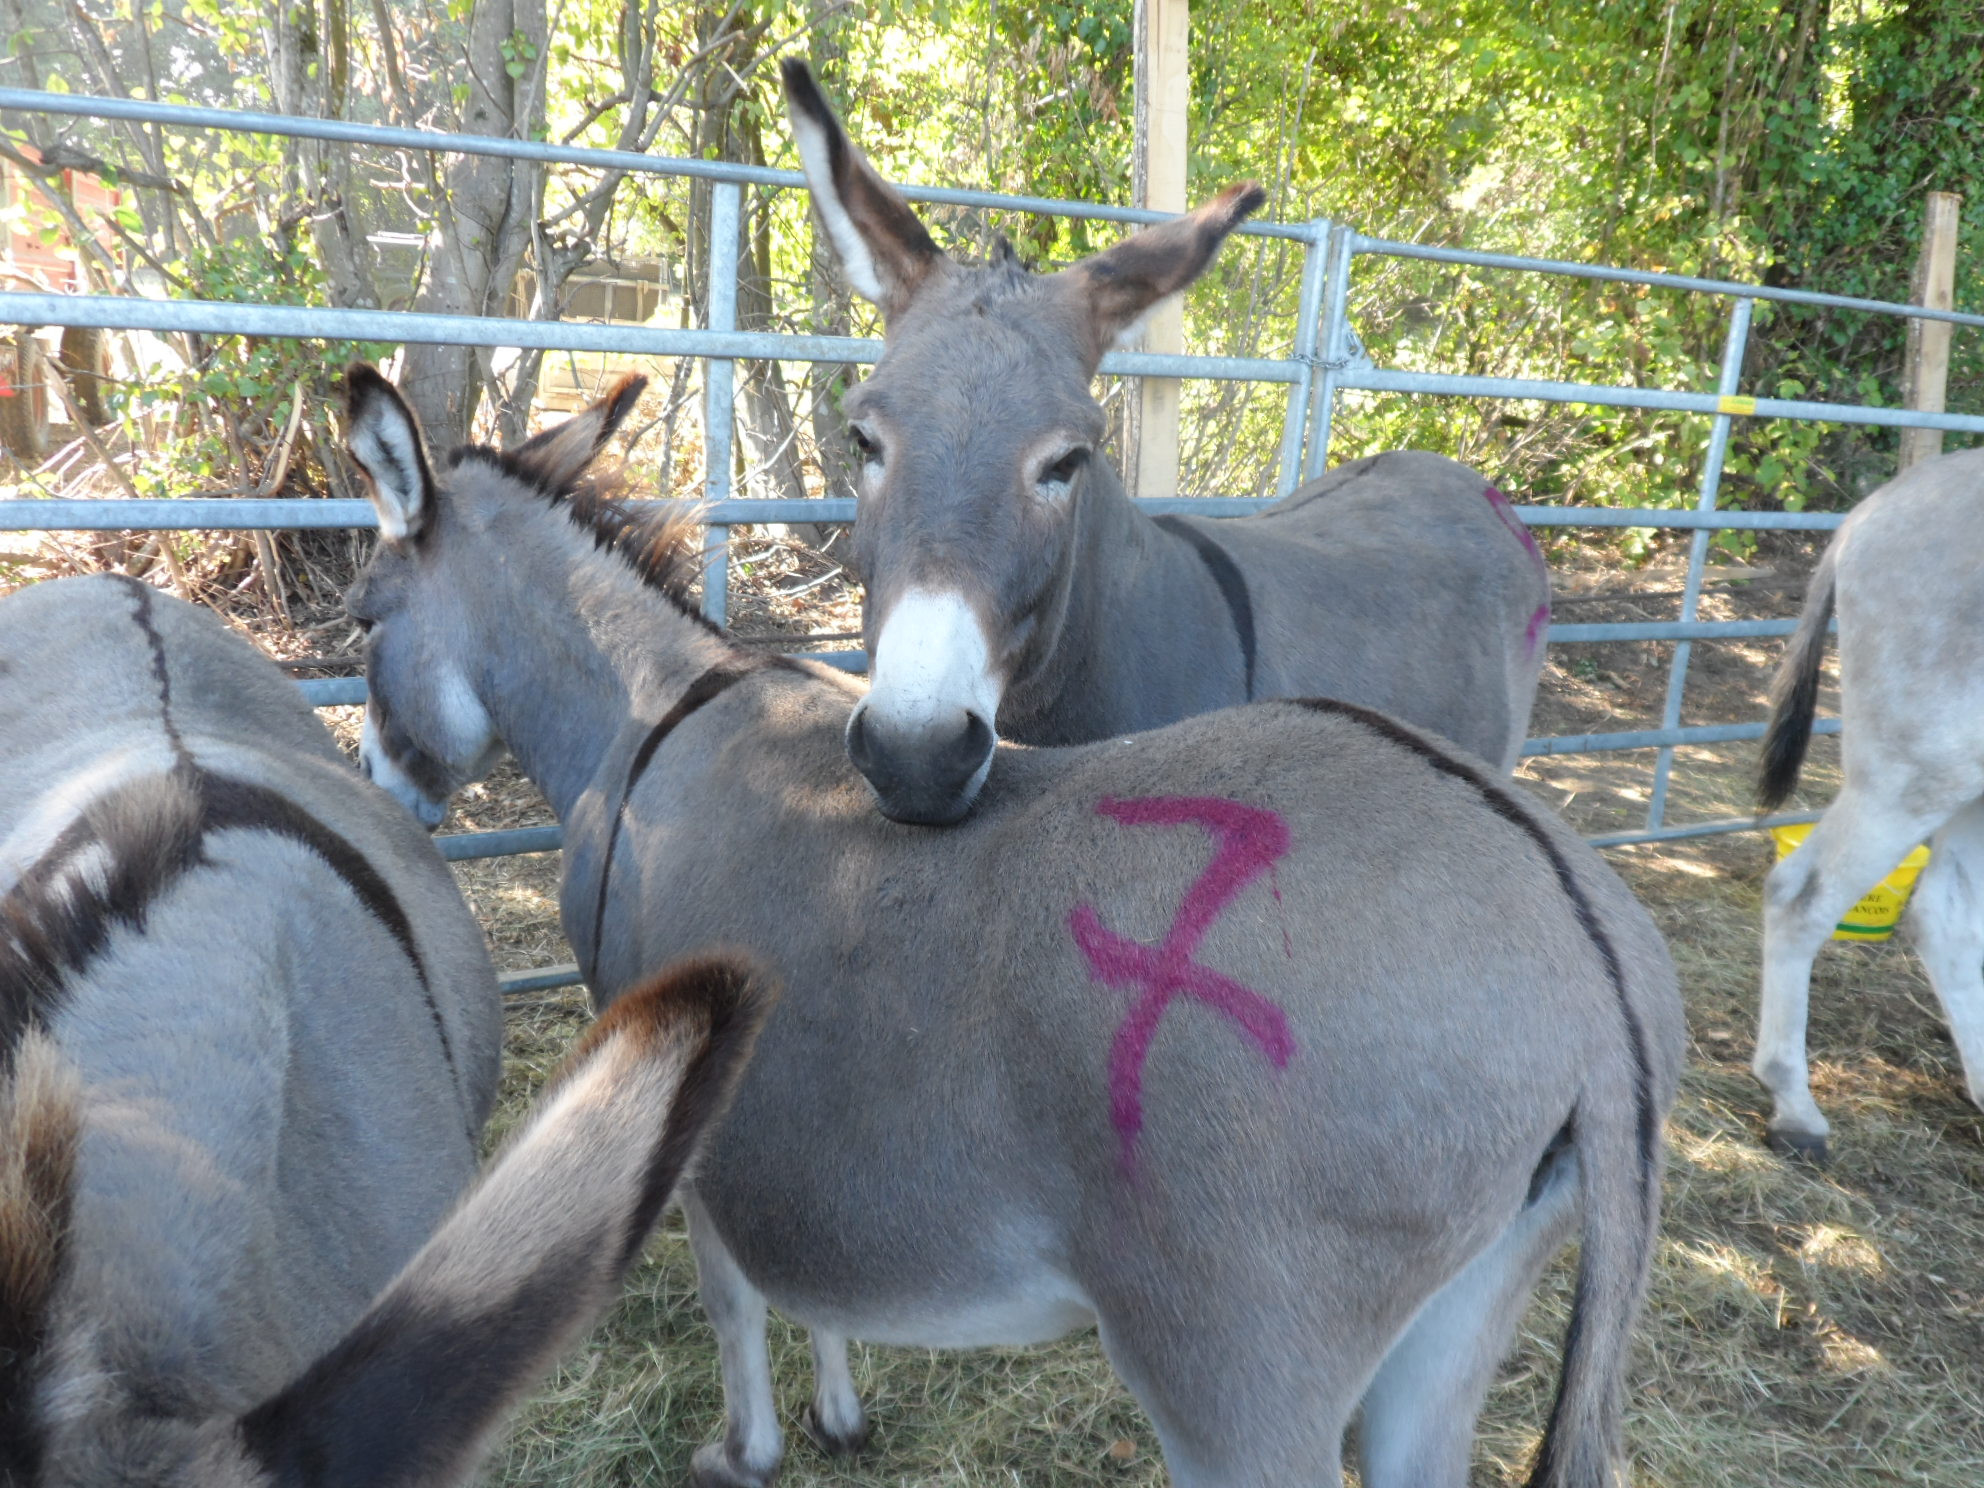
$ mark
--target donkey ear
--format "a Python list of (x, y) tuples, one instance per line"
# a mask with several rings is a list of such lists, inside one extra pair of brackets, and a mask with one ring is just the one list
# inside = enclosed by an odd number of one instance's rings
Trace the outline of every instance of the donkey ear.
[(433, 510), (434, 484), (417, 419), (393, 385), (369, 364), (353, 363), (346, 372), (346, 438), (348, 451), (365, 478), (384, 540), (395, 541), (417, 538), (425, 528)]
[(555, 427), (532, 437), (510, 454), (513, 461), (524, 467), (548, 490), (565, 491), (598, 455), (608, 440), (632, 410), (648, 383), (646, 376), (624, 373), (610, 384), (604, 397)]
[(725, 1108), (775, 995), (767, 972), (738, 956), (682, 962), (616, 1003), (580, 1044), (521, 1130), (454, 1213), (344, 1337), (279, 1394), (253, 1409), (207, 1449), (212, 1481), (308, 1485), (387, 1483), (433, 1488), (467, 1481), (507, 1413), (610, 1303), (710, 1124)]
[(1087, 299), (1098, 354), (1117, 342), (1157, 301), (1186, 288), (1206, 270), (1225, 238), (1266, 200), (1260, 184), (1248, 181), (1232, 187), (1184, 217), (1142, 230), (1109, 249), (1086, 259), (1065, 272)]
[(891, 316), (901, 310), (944, 256), (905, 200), (881, 177), (852, 144), (805, 63), (790, 58), (781, 66), (791, 126), (816, 213), (854, 289)]

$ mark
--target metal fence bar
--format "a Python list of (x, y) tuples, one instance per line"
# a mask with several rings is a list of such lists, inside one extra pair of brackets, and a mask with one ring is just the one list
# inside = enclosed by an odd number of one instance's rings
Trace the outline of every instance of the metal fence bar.
[(1796, 824), (1816, 822), (1819, 814), (1814, 811), (1761, 817), (1726, 818), (1649, 830), (1638, 830), (1594, 836), (1586, 840), (1594, 847), (1628, 846), (1657, 842), (1667, 842)]
[[(1719, 395), (1724, 401), (1735, 398), (1740, 383), (1754, 304), (1753, 300), (1738, 298), (1732, 306), (1719, 377)], [(1704, 460), (1697, 510), (1715, 512), (1733, 417), (1725, 412), (1715, 418)], [(1711, 533), (1704, 527), (1692, 533), (1679, 617), (1684, 624), (1695, 619)], [(1663, 728), (1679, 726), (1693, 641), (1681, 638), (1674, 647), (1662, 720)], [(1648, 831), (1659, 830), (1664, 824), (1664, 812), (1673, 759), (1673, 747), (1664, 747), (1658, 756), (1648, 810)]]
[[(0, 88), (0, 110), (114, 119), (190, 128), (313, 139), (386, 148), (473, 155), (773, 187), (803, 188), (806, 180), (798, 171), (474, 134), (429, 131), (250, 111), (225, 110), (109, 97)], [(953, 188), (901, 185), (895, 188), (909, 201), (1141, 224), (1172, 221), (1178, 213)], [(1241, 235), (1304, 240), (1308, 225), (1249, 221), (1234, 230)]]
[(362, 705), (366, 699), (366, 684), (363, 677), (299, 680), (296, 685), (306, 701), (315, 707)]
[(453, 862), (558, 850), (562, 841), (562, 830), (556, 825), (439, 835), (433, 839), (443, 859)]
[(1514, 508), (1520, 519), (1530, 526), (1565, 526), (1607, 528), (1634, 528), (1740, 530), (1833, 531), (1845, 520), (1846, 513), (1833, 513), (1670, 510), (1523, 506)]
[(567, 963), (535, 970), (509, 974), (499, 978), (499, 988), (502, 996), (507, 999), (542, 991), (553, 990), (584, 984), (584, 978), (576, 964)]
[[(741, 185), (719, 181), (711, 189), (708, 255), (707, 323), (712, 332), (727, 333), (735, 331), (742, 199)], [(712, 505), (729, 497), (734, 434), (735, 362), (729, 358), (706, 361), (705, 498)], [(727, 622), (729, 552), (728, 525), (712, 520), (708, 526), (703, 577), (702, 613), (715, 625)]]
[[(1651, 748), (1688, 747), (1746, 741), (1762, 737), (1767, 725), (1763, 720), (1741, 724), (1707, 725), (1534, 738), (1526, 741), (1521, 752), (1524, 757), (1624, 751)], [(1816, 736), (1839, 733), (1838, 719), (1815, 720), (1813, 731)]]
[(1812, 291), (1778, 288), (1641, 270), (1408, 243), (1356, 234), (1352, 250), (1359, 253), (1574, 277), (1807, 306), (1838, 308), (1907, 318), (1943, 320), (1962, 325), (1984, 327), (1984, 315)]
[[(112, 329), (409, 344), (438, 344), (656, 356), (745, 357), (787, 361), (873, 364), (884, 346), (879, 339), (642, 326), (623, 324), (446, 315), (418, 312), (18, 291), (0, 291), (0, 323), (33, 326), (79, 326)], [(1103, 374), (1285, 383), (1298, 382), (1302, 368), (1285, 359), (1111, 351), (1099, 366)]]
[(1738, 407), (1724, 407), (1719, 395), (1577, 384), (1542, 380), (1386, 370), (1350, 367), (1335, 375), (1336, 386), (1347, 389), (1596, 405), (1713, 415), (1735, 413), (1750, 417), (1894, 427), (1922, 427), (1984, 434), (1984, 416), (1925, 412), (1907, 409), (1768, 398), (1742, 398)]
[(1795, 619), (1749, 621), (1674, 621), (1554, 624), (1547, 629), (1547, 641), (1552, 644), (1570, 644), (1663, 641), (1726, 640), (1783, 636), (1793, 633), (1798, 623)]
[(1310, 224), (1316, 235), (1306, 244), (1292, 357), (1299, 369), (1298, 380), (1290, 385), (1284, 421), (1277, 482), (1277, 497), (1287, 497), (1302, 480), (1301, 456), (1308, 423), (1324, 294), (1328, 277), (1329, 258), (1327, 249), (1331, 224), (1324, 218)]
[[(55, 530), (286, 530), (376, 527), (376, 517), (369, 502), (355, 499), (237, 498), (186, 497), (149, 499), (91, 499), (29, 498), (0, 500), (0, 531)], [(1676, 529), (1832, 531), (1846, 519), (1844, 513), (1761, 512), (1521, 506), (1513, 510), (1529, 526)], [(706, 509), (706, 521), (728, 525), (787, 522), (841, 523), (854, 521), (856, 502), (850, 498), (765, 499), (730, 498)], [(1275, 498), (1182, 496), (1136, 499), (1137, 506), (1151, 514), (1234, 516), (1266, 508)], [(635, 507), (656, 504), (648, 500), (635, 500)]]
[(1348, 327), (1347, 306), (1353, 257), (1350, 251), (1351, 230), (1339, 224), (1332, 226), (1328, 236), (1328, 265), (1324, 322), (1320, 339), (1320, 376), (1312, 378), (1309, 430), (1303, 464), (1303, 481), (1317, 479), (1326, 469), (1336, 391), (1347, 356), (1345, 350)]

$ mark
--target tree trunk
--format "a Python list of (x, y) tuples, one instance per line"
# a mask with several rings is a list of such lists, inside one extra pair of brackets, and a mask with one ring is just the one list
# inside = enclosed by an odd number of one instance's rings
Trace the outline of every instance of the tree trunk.
[[(546, 173), (540, 165), (490, 157), (457, 156), (443, 173), (443, 194), (430, 273), (415, 307), (429, 313), (479, 316), (504, 314), (540, 213)], [(463, 62), (469, 94), (456, 127), (464, 132), (531, 139), (542, 125), (546, 30), (543, 0), (481, 0), (474, 8)], [(445, 448), (468, 439), (479, 397), (491, 380), (486, 349), (412, 344), (406, 351), (399, 384), (432, 443)], [(519, 77), (507, 70), (521, 62)]]
[[(744, 447), (769, 495), (777, 499), (800, 500), (808, 498), (798, 443), (798, 426), (780, 363), (772, 359), (740, 362), (740, 426)], [(737, 299), (739, 329), (747, 331), (777, 330), (771, 287), (771, 241), (770, 192), (747, 194), (748, 217)], [(756, 165), (765, 164), (762, 136), (753, 115), (739, 110), (735, 135), (744, 161)], [(790, 534), (811, 547), (822, 541), (817, 525), (783, 524)]]

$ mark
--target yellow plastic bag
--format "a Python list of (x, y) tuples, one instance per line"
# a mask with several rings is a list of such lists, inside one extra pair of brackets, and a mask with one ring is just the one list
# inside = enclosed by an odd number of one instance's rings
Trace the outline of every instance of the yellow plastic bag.
[[(1925, 844), (1915, 848), (1892, 872), (1860, 898), (1834, 930), (1832, 939), (1863, 942), (1878, 942), (1890, 939), (1918, 876), (1929, 860), (1930, 850)], [(1809, 835), (1815, 823), (1771, 827), (1779, 861), (1789, 856)]]

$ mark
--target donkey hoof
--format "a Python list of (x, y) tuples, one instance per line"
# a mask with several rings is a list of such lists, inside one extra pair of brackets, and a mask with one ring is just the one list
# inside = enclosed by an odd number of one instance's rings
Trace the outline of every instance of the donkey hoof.
[(862, 1451), (870, 1443), (873, 1433), (872, 1423), (864, 1415), (858, 1416), (853, 1431), (842, 1433), (829, 1430), (820, 1419), (814, 1404), (809, 1402), (804, 1408), (801, 1419), (802, 1430), (813, 1444), (829, 1457), (851, 1457)]
[(732, 1456), (727, 1442), (713, 1442), (697, 1448), (691, 1459), (690, 1480), (694, 1488), (769, 1488), (778, 1475), (779, 1465), (775, 1461), (768, 1469), (754, 1470), (736, 1461)]
[(1771, 1150), (1793, 1161), (1816, 1167), (1824, 1167), (1829, 1159), (1827, 1135), (1789, 1129), (1770, 1128), (1766, 1136)]

